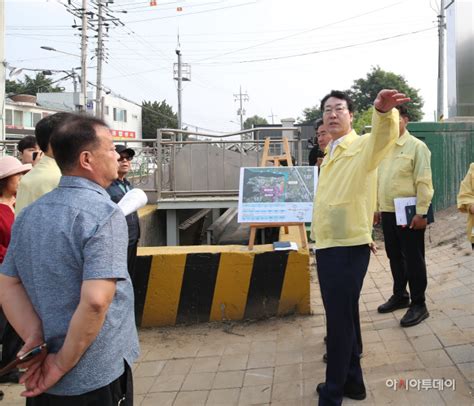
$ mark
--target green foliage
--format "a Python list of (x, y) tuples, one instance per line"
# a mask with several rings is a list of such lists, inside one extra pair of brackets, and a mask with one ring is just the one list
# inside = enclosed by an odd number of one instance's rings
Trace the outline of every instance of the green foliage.
[(370, 128), (365, 128), (371, 126), (371, 122), (373, 110), (373, 107), (371, 107), (366, 110), (362, 111), (356, 111), (354, 115), (352, 126), (353, 128), (357, 133), (357, 134), (361, 135), (367, 132), (370, 132)]
[(152, 139), (156, 138), (158, 128), (170, 128), (174, 129), (178, 128), (177, 114), (173, 112), (172, 107), (164, 100), (161, 102), (142, 101), (142, 137), (145, 139)]
[(19, 83), (7, 79), (5, 83), (5, 90), (6, 94), (21, 94), (22, 87)]
[(264, 125), (268, 124), (267, 120), (264, 118), (257, 115), (255, 115), (251, 117), (248, 117), (245, 121), (243, 125), (244, 127), (244, 129), (250, 129), (255, 125)]
[[(378, 66), (372, 68), (365, 78), (356, 79), (350, 89), (346, 91), (351, 97), (355, 104), (354, 127), (360, 134), (365, 125), (370, 125), (370, 121), (371, 113), (366, 112), (371, 108), (376, 97), (379, 91), (383, 89), (395, 89), (406, 94), (411, 98), (411, 102), (406, 105), (411, 116), (411, 121), (418, 121), (422, 119), (423, 115), (422, 108), (424, 103), (422, 98), (419, 94), (419, 90), (410, 87), (404, 77), (391, 72), (384, 71)], [(322, 117), (322, 113), (319, 109), (318, 105), (304, 109), (301, 124), (310, 124), (316, 119)], [(366, 122), (369, 117), (368, 124)]]
[(365, 111), (371, 107), (379, 91), (383, 89), (395, 89), (406, 94), (411, 98), (411, 102), (406, 105), (411, 116), (411, 121), (417, 121), (421, 120), (423, 116), (422, 109), (424, 103), (422, 97), (418, 94), (419, 90), (413, 88), (409, 86), (405, 78), (392, 72), (383, 71), (378, 65), (368, 73), (366, 78), (362, 78), (355, 80), (351, 88), (347, 91), (354, 102), (355, 106), (355, 111)]
[(300, 119), (298, 120), (302, 122), (299, 124), (311, 124), (316, 120), (320, 118), (322, 118), (322, 114), (318, 106), (316, 104), (315, 106), (306, 108), (303, 111), (303, 120)]
[(6, 80), (5, 86), (5, 90), (7, 94), (24, 94), (35, 95), (38, 93), (63, 92), (64, 88), (52, 84), (53, 80), (46, 77), (43, 73), (38, 72), (35, 77), (30, 77), (29, 75), (25, 75), (24, 81), (20, 80), (16, 82), (17, 81)]

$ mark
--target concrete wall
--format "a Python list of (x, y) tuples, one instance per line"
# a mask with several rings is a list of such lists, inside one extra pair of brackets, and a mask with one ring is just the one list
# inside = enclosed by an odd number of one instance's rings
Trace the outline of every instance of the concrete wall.
[(166, 245), (166, 212), (157, 210), (156, 205), (150, 204), (139, 210), (139, 216), (141, 236), (140, 237), (139, 246), (143, 246), (147, 247), (154, 246), (161, 246)]
[(448, 110), (448, 114), (450, 118), (458, 116), (463, 117), (474, 117), (474, 9), (474, 2), (471, 0), (457, 0), (451, 3), (446, 11), (447, 19), (447, 68)]
[(250, 252), (246, 246), (148, 247), (139, 248), (136, 267), (135, 290), (135, 308), (137, 324), (144, 327), (227, 320), (255, 319), (296, 313), (303, 314), (310, 314), (310, 288), (309, 255), (307, 250), (295, 252), (273, 250), (271, 245), (261, 245)]
[(187, 144), (177, 153), (175, 162), (176, 184), (176, 191), (196, 191), (219, 190), (238, 190), (239, 186), (239, 181), (240, 167), (250, 167), (259, 166), (258, 158), (256, 152), (250, 152), (246, 154), (241, 154), (237, 152), (221, 148), (214, 145), (197, 144), (195, 145)]

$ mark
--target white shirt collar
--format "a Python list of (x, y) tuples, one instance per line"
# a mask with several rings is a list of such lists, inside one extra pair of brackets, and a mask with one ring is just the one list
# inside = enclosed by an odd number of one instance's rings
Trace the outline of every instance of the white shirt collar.
[(337, 146), (338, 145), (346, 138), (347, 134), (337, 139), (332, 141), (330, 147), (330, 158), (332, 158), (334, 152)]

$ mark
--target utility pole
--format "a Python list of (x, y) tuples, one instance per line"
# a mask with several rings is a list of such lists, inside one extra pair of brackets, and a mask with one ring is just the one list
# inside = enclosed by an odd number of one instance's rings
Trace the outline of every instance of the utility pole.
[(181, 52), (178, 45), (178, 48), (176, 49), (177, 59), (178, 57), (177, 68), (177, 80), (178, 84), (177, 88), (178, 96), (178, 129), (181, 130), (182, 128), (182, 75), (181, 56)]
[(274, 114), (272, 109), (271, 111), (271, 115), (267, 116), (270, 118), (271, 118), (272, 122), (273, 125), (274, 123), (274, 118), (278, 116)]
[(98, 0), (98, 22), (97, 57), (96, 85), (96, 105), (95, 114), (97, 118), (102, 118), (102, 99), (101, 101), (102, 93), (102, 73), (103, 51), (103, 13), (102, 0)]
[(77, 75), (74, 67), (73, 69), (72, 67), (71, 74), (73, 80), (73, 84), (74, 94), (78, 93), (77, 92)]
[(4, 0), (0, 0), (0, 140), (5, 140), (5, 94), (6, 72), (6, 62), (4, 58), (4, 52), (5, 44), (4, 40), (5, 36)]
[(81, 43), (81, 82), (82, 104), (82, 110), (85, 111), (87, 110), (87, 17), (87, 0), (82, 0), (82, 20)]
[(440, 12), (438, 16), (438, 37), (439, 41), (438, 58), (438, 68), (437, 91), (437, 119), (438, 121), (442, 119), (444, 115), (444, 83), (445, 47), (445, 40), (444, 33), (446, 25), (445, 22), (445, 0), (440, 0)]
[(73, 82), (74, 97), (75, 111), (79, 111), (80, 109), (80, 108), (76, 103), (80, 102), (77, 96), (78, 95), (77, 90), (78, 92), (77, 79), (77, 74), (75, 68), (73, 67), (71, 71), (71, 74)]
[(240, 116), (240, 126), (242, 131), (244, 129), (243, 120), (243, 116), (245, 115), (245, 111), (243, 108), (243, 102), (247, 102), (249, 101), (249, 97), (247, 93), (242, 94), (242, 90), (240, 85), (239, 93), (238, 94), (234, 94), (234, 101), (240, 100), (239, 101), (239, 108), (236, 114)]
[[(183, 125), (182, 114), (182, 85), (183, 81), (191, 81), (191, 70), (190, 65), (186, 63), (182, 63), (179, 38), (178, 34), (178, 42), (176, 50), (176, 54), (178, 59), (177, 63), (174, 63), (173, 68), (173, 75), (174, 79), (178, 82), (177, 88), (178, 100), (178, 111), (177, 115), (178, 121), (178, 129), (181, 130)], [(179, 139), (182, 140), (182, 133), (179, 134)]]

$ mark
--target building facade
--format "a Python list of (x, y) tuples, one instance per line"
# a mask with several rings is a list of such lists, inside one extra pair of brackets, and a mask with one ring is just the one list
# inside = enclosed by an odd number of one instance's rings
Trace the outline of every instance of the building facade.
[[(102, 118), (110, 128), (115, 140), (120, 141), (130, 141), (142, 139), (142, 107), (118, 97), (107, 94), (102, 97), (101, 105), (102, 109)], [(38, 103), (49, 108), (67, 111), (75, 111), (75, 92), (62, 92), (60, 93), (37, 93)], [(94, 116), (96, 107), (93, 93), (88, 91), (86, 111)]]
[(34, 135), (35, 126), (37, 122), (48, 115), (58, 112), (59, 110), (49, 108), (38, 105), (35, 96), (25, 95), (17, 95), (6, 99), (5, 108), (5, 140), (18, 140), (27, 135)]

